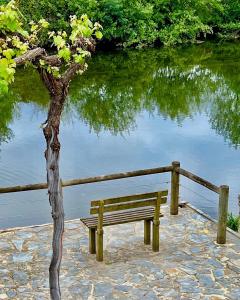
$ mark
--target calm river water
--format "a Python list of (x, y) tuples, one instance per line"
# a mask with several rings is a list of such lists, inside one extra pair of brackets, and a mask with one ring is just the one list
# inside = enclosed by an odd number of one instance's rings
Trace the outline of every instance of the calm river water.
[[(72, 81), (68, 103), (64, 113), (60, 136), (62, 144), (61, 163), (61, 178), (66, 179), (78, 178), (124, 171), (168, 165), (174, 160), (179, 160), (183, 168), (191, 171), (218, 185), (225, 184), (230, 185), (230, 210), (238, 214), (237, 196), (240, 191), (240, 43), (225, 43), (223, 44), (205, 44), (183, 48), (118, 51), (95, 55), (89, 65), (89, 71)], [(8, 96), (0, 99), (0, 186), (8, 186), (41, 182), (45, 182), (44, 140), (40, 125), (46, 119), (48, 96), (36, 72), (32, 69), (20, 70)], [(162, 189), (168, 187), (169, 175), (165, 174), (79, 186), (64, 189), (64, 203), (67, 219), (88, 215), (90, 200), (118, 195)], [(46, 190), (36, 191), (0, 195), (0, 228), (46, 223), (52, 220)], [(211, 215), (216, 217), (218, 200), (215, 194), (183, 178), (181, 182), (181, 199), (188, 201)]]

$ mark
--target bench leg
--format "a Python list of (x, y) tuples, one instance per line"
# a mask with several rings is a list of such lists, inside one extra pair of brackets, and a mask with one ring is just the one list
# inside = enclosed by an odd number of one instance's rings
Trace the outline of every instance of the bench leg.
[(151, 242), (151, 220), (144, 220), (144, 244), (149, 245)]
[(91, 254), (95, 254), (96, 252), (96, 228), (89, 228), (89, 251)]
[(155, 221), (154, 219), (153, 224), (153, 236), (152, 245), (152, 249), (154, 252), (158, 252), (159, 250), (159, 224), (160, 224), (159, 220), (157, 220)]
[(97, 252), (96, 257), (97, 261), (101, 262), (102, 260), (103, 262), (103, 230), (97, 230)]

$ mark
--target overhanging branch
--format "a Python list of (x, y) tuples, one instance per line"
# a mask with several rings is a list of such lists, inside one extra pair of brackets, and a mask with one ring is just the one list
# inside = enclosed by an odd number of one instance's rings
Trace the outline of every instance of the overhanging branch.
[(43, 57), (44, 61), (49, 65), (54, 66), (61, 66), (62, 63), (60, 58), (56, 55), (51, 55)]
[(67, 86), (72, 79), (76, 74), (78, 71), (86, 69), (84, 68), (86, 67), (82, 64), (74, 63), (72, 63), (67, 70), (63, 73), (62, 78), (62, 80), (65, 86)]
[(26, 63), (27, 62), (31, 62), (35, 60), (37, 58), (42, 56), (46, 53), (45, 50), (45, 49), (39, 47), (28, 51), (24, 54), (14, 59), (17, 65), (21, 65)]
[(61, 61), (57, 55), (51, 55), (47, 56), (46, 50), (42, 48), (38, 47), (37, 48), (27, 51), (26, 53), (14, 59), (17, 65), (21, 65), (24, 64), (28, 62), (32, 62), (36, 59), (42, 58), (48, 65), (55, 66), (59, 66), (61, 65)]
[[(34, 60), (40, 71), (41, 70), (41, 74), (44, 70), (44, 68), (42, 68), (38, 62), (40, 58), (41, 59), (44, 60), (47, 65), (54, 67), (60, 67), (63, 63), (60, 58), (56, 55), (47, 55), (46, 50), (43, 48), (38, 47), (36, 48), (28, 51), (24, 54), (14, 59), (16, 64), (18, 65), (22, 65), (28, 62), (34, 62)], [(72, 62), (68, 68), (62, 75), (59, 80), (63, 83), (63, 85), (67, 87), (69, 83), (73, 78), (79, 70), (85, 71), (87, 65), (83, 64), (79, 64), (74, 62)], [(94, 47), (93, 43), (89, 42), (89, 48), (91, 44), (91, 46)], [(72, 50), (72, 53), (74, 53), (74, 50)], [(93, 50), (95, 49), (90, 49)]]

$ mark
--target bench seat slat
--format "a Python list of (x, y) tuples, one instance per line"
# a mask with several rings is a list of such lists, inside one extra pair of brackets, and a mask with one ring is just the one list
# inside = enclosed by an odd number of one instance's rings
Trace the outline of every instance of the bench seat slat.
[[(127, 223), (137, 221), (143, 220), (152, 219), (154, 215), (154, 210), (153, 208), (151, 209), (147, 209), (137, 210), (133, 212), (134, 211), (129, 211), (124, 213), (118, 214), (105, 215), (103, 218), (103, 226), (107, 226), (119, 224), (123, 223)], [(96, 228), (98, 220), (97, 217), (89, 217), (91, 218), (86, 218), (80, 220), (89, 228)], [(160, 214), (160, 218), (164, 215)]]
[[(117, 223), (120, 220), (124, 220), (133, 219), (133, 220), (137, 219), (141, 218), (139, 219), (151, 218), (153, 217), (153, 213), (150, 213), (146, 214), (142, 214), (126, 216), (120, 218), (117, 216), (114, 218), (107, 218), (103, 221), (106, 221), (104, 222), (104, 226), (106, 226), (107, 222), (111, 223), (116, 221)], [(93, 219), (95, 220), (86, 220), (85, 223), (86, 223), (90, 226), (91, 225), (96, 225), (97, 223), (97, 219)]]
[[(153, 219), (153, 215), (144, 216), (135, 216), (134, 218), (118, 219), (112, 220), (105, 222), (103, 222), (103, 225), (104, 227), (114, 225), (120, 224), (133, 222), (140, 221), (144, 220)], [(89, 224), (85, 223), (85, 225), (89, 228), (97, 228), (97, 221), (94, 223)], [(164, 216), (161, 213), (160, 217)]]
[[(118, 217), (123, 217), (127, 214), (128, 215), (134, 215), (143, 214), (148, 213), (146, 212), (152, 213), (154, 212), (154, 208), (152, 207), (146, 207), (148, 208), (137, 209), (125, 211), (122, 211), (118, 213), (112, 214), (113, 213), (109, 214), (108, 214), (103, 215), (110, 218), (113, 217), (111, 218)], [(85, 219), (97, 219), (98, 217), (97, 215), (95, 216), (84, 218), (83, 217), (83, 221)]]
[[(127, 214), (127, 216), (131, 216), (130, 215), (134, 217), (135, 216), (141, 215), (141, 216), (148, 213), (151, 215), (154, 213), (154, 208), (150, 207), (149, 208), (141, 209), (129, 210), (127, 213), (126, 211), (120, 212), (116, 214), (108, 214), (104, 215), (104, 219), (106, 217), (108, 217), (108, 220), (118, 218), (124, 218)], [(84, 223), (86, 219), (87, 221), (88, 222), (94, 222), (99, 218), (96, 216), (92, 216), (94, 217), (83, 218), (81, 219)]]

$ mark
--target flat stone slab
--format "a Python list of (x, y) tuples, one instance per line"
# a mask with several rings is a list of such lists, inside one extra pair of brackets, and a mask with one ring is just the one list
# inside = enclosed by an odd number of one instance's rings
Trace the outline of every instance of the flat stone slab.
[[(181, 208), (178, 216), (169, 216), (169, 207), (163, 207), (164, 216), (161, 220), (160, 231), (160, 251), (156, 253), (152, 252), (151, 247), (143, 244), (143, 222), (139, 222), (108, 227), (104, 228), (104, 263), (96, 262), (95, 256), (88, 253), (88, 229), (78, 220), (69, 221), (65, 223), (64, 249), (60, 280), (61, 282), (62, 299), (84, 299), (88, 300), (99, 299), (134, 299), (139, 300), (170, 299), (199, 299), (210, 300), (225, 299), (240, 300), (240, 239), (228, 232), (228, 242), (225, 246), (216, 244), (216, 224), (197, 213), (189, 207)], [(48, 270), (51, 254), (52, 225), (46, 225), (31, 228), (13, 229), (9, 231), (0, 233), (0, 299), (49, 299)]]

